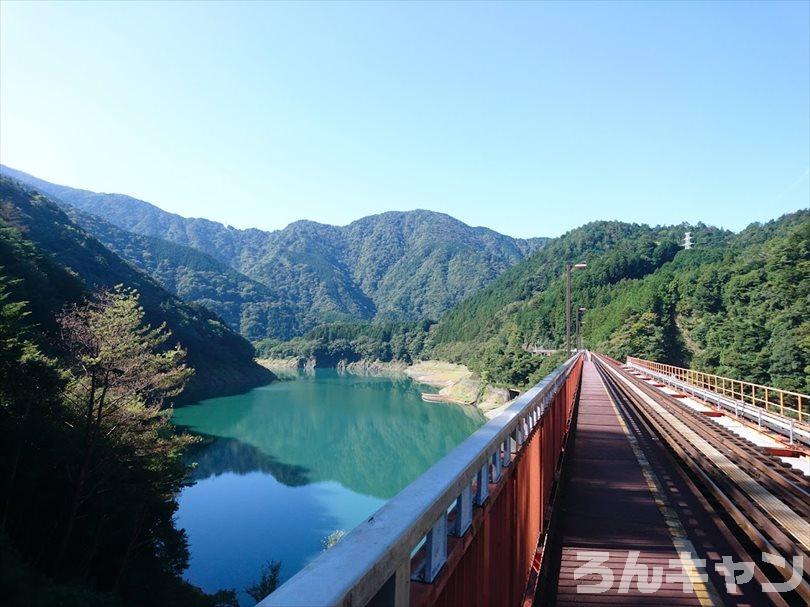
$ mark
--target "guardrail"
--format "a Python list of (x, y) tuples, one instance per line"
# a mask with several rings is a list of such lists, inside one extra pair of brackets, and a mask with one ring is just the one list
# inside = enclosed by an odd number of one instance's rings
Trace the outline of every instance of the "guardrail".
[(810, 426), (805, 422), (799, 422), (797, 417), (785, 416), (766, 410), (763, 406), (755, 405), (725, 396), (713, 390), (701, 388), (695, 385), (679, 379), (672, 375), (656, 371), (647, 366), (642, 366), (628, 358), (627, 368), (635, 370), (678, 391), (692, 396), (709, 404), (713, 404), (719, 409), (724, 409), (738, 418), (744, 418), (762, 428), (766, 428), (788, 438), (791, 445), (796, 441), (810, 446)]
[(803, 394), (693, 370), (632, 357), (628, 357), (627, 362), (636, 366), (674, 377), (684, 382), (744, 403), (748, 403), (772, 413), (778, 413), (787, 418), (793, 418), (801, 422), (810, 421), (810, 396)]
[(479, 429), (342, 539), (259, 603), (260, 607), (327, 606), (394, 606), (447, 604), (451, 605), (514, 606), (523, 600), (531, 574), (537, 574), (536, 551), (544, 531), (554, 478), (580, 382), (582, 358), (577, 354), (516, 400), (506, 411)]

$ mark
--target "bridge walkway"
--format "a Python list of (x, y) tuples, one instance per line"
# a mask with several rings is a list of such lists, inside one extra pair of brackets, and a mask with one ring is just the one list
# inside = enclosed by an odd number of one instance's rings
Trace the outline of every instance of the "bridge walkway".
[[(725, 554), (733, 555), (736, 551), (716, 525), (710, 507), (689, 489), (687, 480), (679, 474), (656, 438), (643, 430), (642, 425), (618, 400), (614, 401), (594, 363), (587, 359), (584, 368), (573, 444), (562, 489), (559, 517), (551, 562), (560, 564), (551, 576), (542, 605), (578, 606), (599, 605), (647, 605), (670, 606), (753, 605), (764, 604), (762, 599), (739, 589), (729, 595), (719, 575), (695, 559), (707, 558), (711, 566)], [(700, 581), (699, 573), (709, 573), (708, 581)], [(606, 588), (601, 592), (596, 585), (603, 581)], [(659, 568), (660, 578), (656, 582), (654, 568)]]

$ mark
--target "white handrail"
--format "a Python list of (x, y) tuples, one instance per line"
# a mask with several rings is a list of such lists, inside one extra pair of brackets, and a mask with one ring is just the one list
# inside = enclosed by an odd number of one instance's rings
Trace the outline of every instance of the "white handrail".
[[(494, 470), (508, 464), (506, 457), (511, 458), (511, 440), (520, 445), (530, 430), (542, 419), (542, 414), (570, 373), (578, 356), (574, 355), (535, 386), (520, 396), (500, 415), (484, 425), (347, 535), (336, 545), (320, 555), (260, 603), (259, 607), (276, 607), (350, 605), (354, 607), (366, 605), (376, 597), (391, 605), (407, 605), (410, 580), (410, 563), (412, 550), (426, 537), (430, 546), (431, 532), (444, 533), (448, 508), (469, 492), (475, 479), (480, 487), (491, 462), (495, 462)], [(427, 573), (428, 581), (432, 580), (432, 573)], [(503, 461), (500, 454), (505, 445)]]

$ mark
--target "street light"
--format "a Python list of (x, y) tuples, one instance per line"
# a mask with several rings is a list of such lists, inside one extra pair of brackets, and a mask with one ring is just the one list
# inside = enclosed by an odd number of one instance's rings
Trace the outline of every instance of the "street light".
[(567, 263), (565, 264), (566, 276), (566, 347), (567, 357), (571, 357), (571, 321), (571, 273), (572, 269), (583, 269), (587, 267), (587, 265), (584, 261), (576, 264)]
[(577, 311), (576, 324), (576, 340), (575, 338), (576, 347), (578, 352), (582, 350), (581, 329), (581, 313), (587, 311), (587, 308), (583, 307), (579, 307)]

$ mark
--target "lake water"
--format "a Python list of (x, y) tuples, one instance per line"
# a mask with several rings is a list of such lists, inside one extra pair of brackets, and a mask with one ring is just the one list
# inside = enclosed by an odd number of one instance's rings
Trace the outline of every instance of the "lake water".
[(174, 422), (206, 440), (189, 455), (196, 464), (192, 485), (181, 492), (176, 522), (187, 531), (191, 556), (185, 578), (209, 593), (224, 588), (237, 588), (242, 605), (253, 604), (243, 589), (258, 580), (261, 564), (274, 559), (282, 562), (281, 579), (289, 578), (323, 550), (322, 540), (335, 530), (350, 531), (486, 421), (473, 408), (421, 401), (420, 391), (433, 391), (408, 379), (358, 376), (321, 368), (312, 375), (301, 374), (236, 396), (211, 399), (174, 410)]

